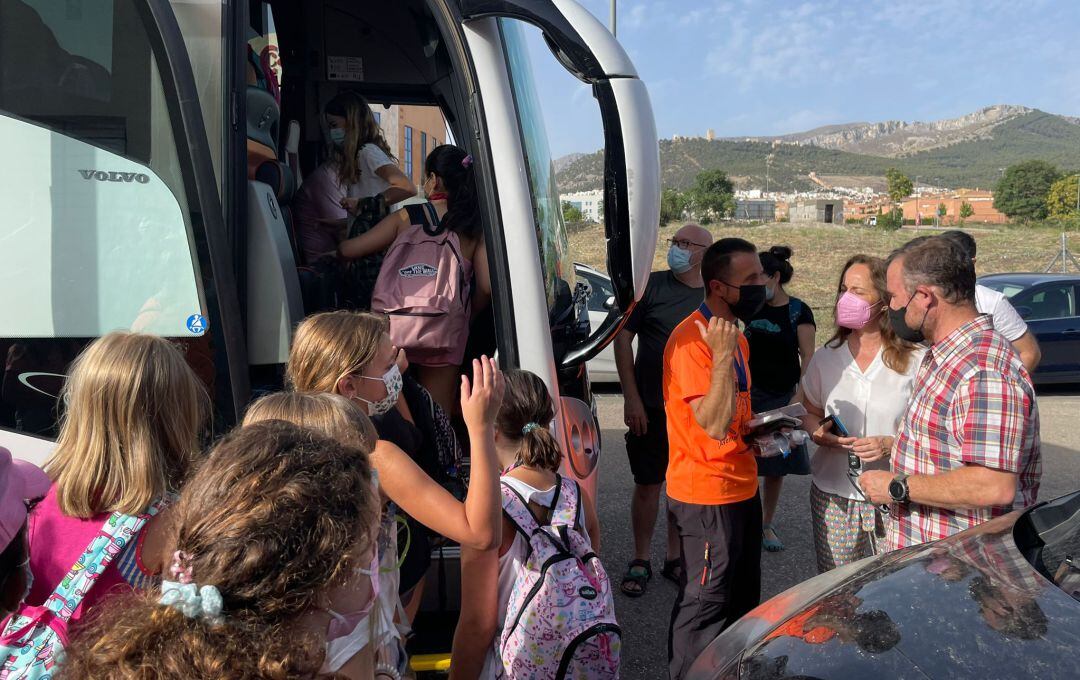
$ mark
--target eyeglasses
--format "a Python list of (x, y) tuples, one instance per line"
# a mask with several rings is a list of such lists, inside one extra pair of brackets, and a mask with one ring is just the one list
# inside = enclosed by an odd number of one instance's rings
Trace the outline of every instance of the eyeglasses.
[(708, 244), (701, 244), (683, 239), (671, 238), (668, 242), (672, 245), (687, 250), (692, 246), (703, 248), (708, 247)]

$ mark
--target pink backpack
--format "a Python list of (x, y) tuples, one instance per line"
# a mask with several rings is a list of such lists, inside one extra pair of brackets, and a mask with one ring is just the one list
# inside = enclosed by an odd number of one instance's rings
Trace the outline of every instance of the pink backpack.
[(593, 552), (578, 523), (580, 488), (574, 480), (557, 477), (557, 489), (550, 522), (542, 526), (523, 498), (511, 486), (502, 483), (503, 510), (529, 544), (529, 552), (517, 575), (508, 605), (498, 651), (503, 667), (497, 677), (518, 678), (584, 678), (602, 680), (619, 677), (621, 630), (616, 622), (610, 583), (598, 556)]
[(386, 253), (375, 285), (371, 307), (373, 311), (387, 314), (390, 319), (390, 334), (395, 346), (405, 349), (409, 362), (426, 366), (459, 365), (463, 360), (469, 325), (472, 266), (461, 254), (460, 240), (457, 234), (441, 226), (434, 205), (427, 204), (405, 206), (412, 225), (399, 235)]

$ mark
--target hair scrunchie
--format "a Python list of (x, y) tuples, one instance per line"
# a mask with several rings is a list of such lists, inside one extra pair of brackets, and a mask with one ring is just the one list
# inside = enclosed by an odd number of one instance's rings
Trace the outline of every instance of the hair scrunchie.
[(474, 160), (472, 155), (468, 154), (461, 160), (462, 167), (467, 169), (471, 167)]
[(542, 427), (539, 424), (534, 422), (529, 422), (523, 427), (521, 431), (523, 436), (528, 434)]
[(162, 593), (159, 604), (178, 610), (189, 618), (202, 618), (213, 624), (220, 624), (223, 619), (221, 615), (223, 602), (220, 592), (215, 585), (204, 585), (200, 587), (194, 583), (185, 584), (167, 580), (163, 580), (161, 585)]

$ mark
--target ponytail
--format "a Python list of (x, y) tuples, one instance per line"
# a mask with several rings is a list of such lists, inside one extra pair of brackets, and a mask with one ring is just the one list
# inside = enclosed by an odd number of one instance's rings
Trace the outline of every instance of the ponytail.
[(432, 174), (441, 179), (447, 193), (447, 211), (441, 221), (449, 230), (472, 239), (478, 239), (482, 233), (480, 213), (472, 157), (459, 147), (447, 144), (434, 148), (425, 160), (425, 175)]
[(501, 435), (512, 441), (520, 442), (517, 463), (524, 466), (558, 472), (562, 461), (562, 451), (549, 426), (554, 417), (554, 407), (545, 383), (533, 373), (522, 370), (513, 370), (505, 373), (506, 387), (504, 400), (496, 420), (496, 427)]

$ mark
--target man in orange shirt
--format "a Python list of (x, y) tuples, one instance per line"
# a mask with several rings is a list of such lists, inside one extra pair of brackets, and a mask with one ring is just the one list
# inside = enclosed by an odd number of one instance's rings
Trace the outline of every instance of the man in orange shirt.
[(681, 680), (696, 657), (720, 632), (759, 603), (762, 518), (754, 453), (743, 437), (751, 417), (748, 345), (735, 321), (751, 319), (765, 303), (765, 277), (755, 246), (743, 239), (725, 238), (710, 245), (701, 262), (706, 297), (702, 305), (673, 331), (664, 352), (663, 387), (669, 439), (669, 460), (667, 475), (669, 505), (679, 537), (682, 576), (669, 630), (669, 672), (672, 680)]

